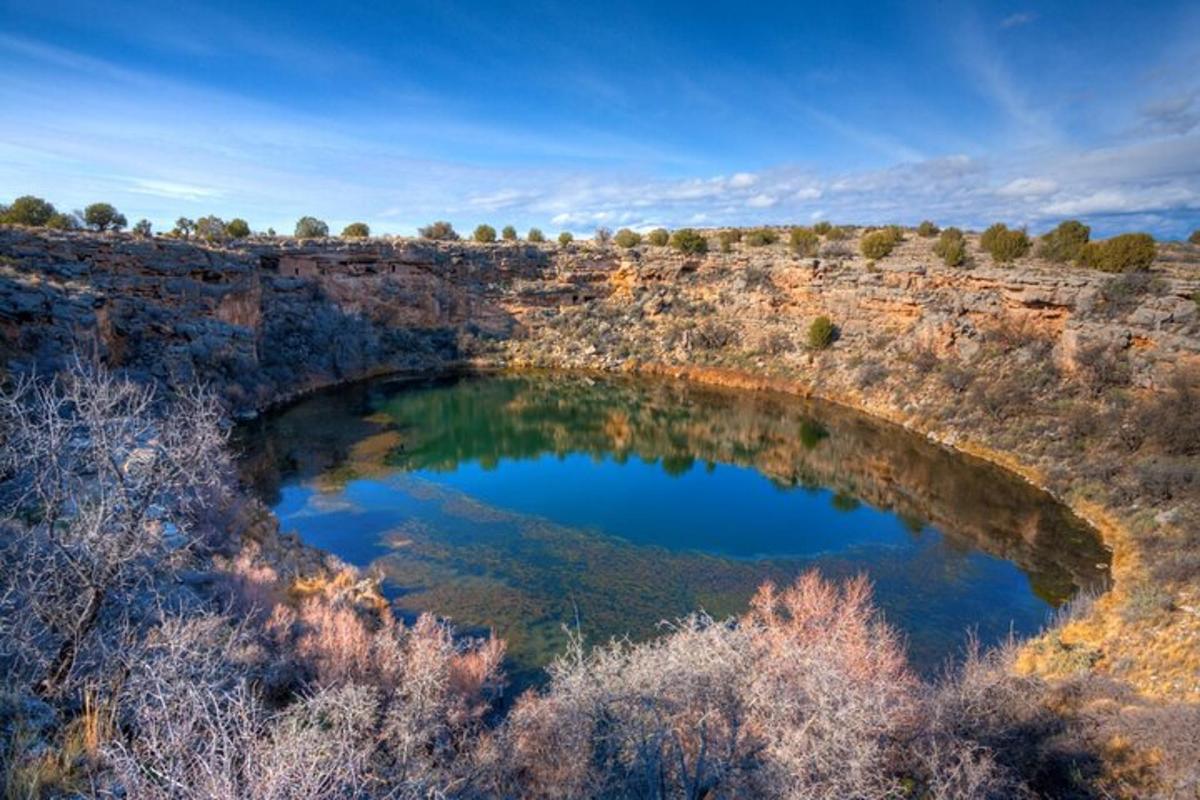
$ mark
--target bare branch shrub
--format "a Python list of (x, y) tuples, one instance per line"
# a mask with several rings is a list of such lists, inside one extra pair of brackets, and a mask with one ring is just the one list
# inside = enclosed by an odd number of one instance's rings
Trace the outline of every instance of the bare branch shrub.
[(70, 370), (50, 381), (23, 379), (10, 391), (0, 393), (0, 423), (6, 442), (0, 453), (0, 492), (4, 521), (1, 633), (23, 644), (9, 655), (8, 675), (36, 683), (39, 694), (54, 695), (68, 683), (80, 655), (111, 609), (124, 605), (139, 588), (149, 588), (162, 571), (182, 561), (198, 537), (205, 506), (221, 492), (228, 474), (218, 405), (208, 393), (194, 389), (165, 403), (152, 386), (139, 385), (77, 359)]

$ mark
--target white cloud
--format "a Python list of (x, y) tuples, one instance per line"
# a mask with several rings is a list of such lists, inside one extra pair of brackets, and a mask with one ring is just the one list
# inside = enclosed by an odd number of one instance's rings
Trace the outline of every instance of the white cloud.
[(1037, 19), (1037, 15), (1032, 12), (1017, 12), (1007, 17), (1001, 21), (1001, 27), (1006, 29), (1023, 26), (1032, 22)]
[(752, 186), (757, 182), (758, 178), (755, 174), (746, 172), (740, 172), (733, 175), (728, 182), (729, 187), (736, 189), (745, 188)]
[(1058, 189), (1058, 184), (1054, 181), (1046, 178), (1026, 177), (1020, 177), (1009, 182), (997, 189), (997, 194), (1004, 197), (1034, 197), (1052, 194)]
[(777, 198), (765, 193), (761, 193), (753, 196), (746, 200), (746, 205), (751, 208), (767, 208), (775, 206), (778, 201)]
[(221, 197), (223, 193), (219, 190), (213, 188), (158, 180), (134, 179), (128, 190), (134, 193), (149, 195), (171, 199), (182, 200), (198, 201)]

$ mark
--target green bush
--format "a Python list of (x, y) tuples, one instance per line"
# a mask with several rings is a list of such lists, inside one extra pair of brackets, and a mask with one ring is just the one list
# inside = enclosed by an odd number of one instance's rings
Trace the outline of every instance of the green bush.
[(80, 219), (73, 213), (55, 212), (46, 223), (45, 227), (60, 230), (75, 230), (81, 228)]
[(820, 221), (812, 226), (812, 230), (817, 234), (821, 236), (826, 236), (832, 231), (833, 227), (831, 223), (827, 221)]
[(58, 213), (53, 205), (43, 199), (30, 195), (16, 198), (12, 204), (5, 208), (0, 218), (2, 223), (36, 227), (48, 226), (51, 221)]
[(955, 227), (950, 227), (941, 231), (940, 235), (933, 249), (935, 254), (941, 258), (947, 266), (961, 266), (967, 262), (967, 248), (965, 236), (961, 230)]
[(623, 248), (632, 248), (638, 246), (642, 240), (642, 235), (628, 228), (623, 228), (616, 233), (614, 240), (617, 245)]
[(131, 230), (136, 235), (143, 238), (148, 238), (152, 236), (152, 223), (147, 219), (144, 218), (135, 223)]
[(228, 237), (234, 239), (238, 239), (248, 237), (251, 232), (249, 225), (243, 218), (234, 218), (227, 223), (225, 227), (225, 232)]
[(828, 348), (833, 342), (836, 337), (836, 328), (827, 316), (819, 316), (813, 320), (808, 329), (808, 343), (810, 348), (820, 350)]
[(296, 224), (294, 232), (294, 237), (300, 239), (321, 238), (329, 236), (329, 229), (326, 222), (310, 216), (306, 216), (299, 219)]
[(418, 229), (418, 233), (420, 237), (433, 240), (454, 241), (460, 238), (450, 222), (440, 220)]
[(501, 232), (501, 238), (505, 241), (516, 241), (518, 237), (515, 227), (511, 225), (505, 225)]
[(804, 227), (796, 227), (791, 229), (789, 236), (789, 243), (792, 250), (798, 255), (807, 257), (816, 255), (819, 247), (820, 238), (812, 229)]
[(776, 230), (766, 227), (762, 227), (751, 230), (745, 234), (744, 240), (747, 245), (753, 247), (761, 247), (775, 244), (779, 239), (779, 234)]
[(1188, 241), (1192, 244), (1196, 245), (1200, 245), (1200, 229), (1197, 229), (1190, 234)]
[(720, 252), (726, 253), (732, 252), (732, 245), (741, 241), (741, 232), (736, 229), (723, 229), (718, 234), (718, 239)]
[(226, 227), (226, 223), (220, 218), (214, 215), (210, 215), (196, 219), (194, 230), (196, 237), (211, 242), (218, 242), (223, 241), (227, 238)]
[(665, 246), (669, 243), (670, 235), (668, 231), (664, 228), (656, 228), (647, 235), (647, 240), (650, 245), (657, 246)]
[(684, 228), (676, 231), (671, 235), (670, 243), (673, 248), (687, 254), (702, 254), (707, 252), (708, 245), (705, 237), (700, 232), (690, 228)]
[(126, 226), (127, 222), (126, 217), (122, 214), (112, 205), (108, 203), (101, 202), (91, 204), (85, 208), (83, 216), (85, 223), (96, 231), (120, 230)]
[(1076, 220), (1069, 220), (1061, 223), (1053, 230), (1040, 237), (1037, 253), (1039, 257), (1058, 263), (1075, 262), (1079, 260), (1090, 237), (1090, 227)]
[(1083, 248), (1080, 258), (1080, 264), (1108, 272), (1124, 272), (1148, 270), (1157, 255), (1157, 246), (1153, 237), (1146, 233), (1129, 233), (1116, 236), (1101, 242), (1090, 242)]
[(532, 243), (543, 243), (546, 241), (544, 233), (538, 228), (534, 227), (529, 230), (527, 234), (527, 240)]
[(863, 255), (869, 259), (876, 260), (884, 258), (892, 252), (898, 241), (894, 232), (888, 229), (880, 229), (865, 234), (860, 241), (860, 249)]
[(480, 224), (475, 229), (472, 237), (475, 242), (480, 243), (491, 243), (496, 241), (496, 230), (492, 226), (485, 224)]
[(991, 226), (981, 235), (980, 246), (984, 251), (989, 253), (997, 263), (1009, 263), (1027, 254), (1032, 246), (1030, 239), (1024, 230), (1016, 230), (1010, 229), (1003, 223), (996, 223)]
[(558, 243), (562, 246), (570, 245), (574, 239), (573, 234), (567, 231), (562, 231), (558, 237)]
[(824, 234), (829, 241), (842, 241), (850, 238), (851, 232), (847, 226), (833, 226), (828, 229), (828, 231)]
[(933, 222), (929, 220), (925, 220), (920, 223), (917, 228), (918, 235), (924, 238), (931, 238), (939, 235), (940, 231), (939, 227)]

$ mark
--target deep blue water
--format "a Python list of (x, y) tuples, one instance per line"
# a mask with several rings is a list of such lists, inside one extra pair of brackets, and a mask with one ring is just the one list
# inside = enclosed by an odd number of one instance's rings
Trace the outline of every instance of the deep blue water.
[(592, 640), (653, 635), (657, 622), (702, 608), (716, 615), (738, 613), (760, 581), (786, 582), (809, 567), (837, 577), (868, 573), (884, 615), (906, 633), (913, 662), (928, 671), (956, 653), (970, 628), (986, 642), (1038, 630), (1052, 610), (1079, 589), (1102, 583), (1107, 556), (1090, 530), (1048, 497), (990, 466), (957, 456), (909, 434), (839, 410), (779, 397), (730, 393), (660, 382), (559, 377), (471, 378), (433, 382), (379, 382), (317, 395), (244, 431), (246, 474), (271, 505), (284, 528), (354, 564), (380, 570), (389, 596), (405, 615), (431, 610), (469, 631), (493, 630), (508, 640), (515, 674), (531, 676), (563, 645), (562, 624), (577, 624)]

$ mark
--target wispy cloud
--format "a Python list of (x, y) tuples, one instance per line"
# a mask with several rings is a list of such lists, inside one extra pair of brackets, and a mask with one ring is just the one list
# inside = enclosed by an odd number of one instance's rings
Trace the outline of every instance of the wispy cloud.
[(1003, 19), (1000, 24), (1000, 28), (1007, 29), (1014, 28), (1030, 24), (1037, 19), (1037, 14), (1029, 11), (1024, 11), (1011, 14)]

